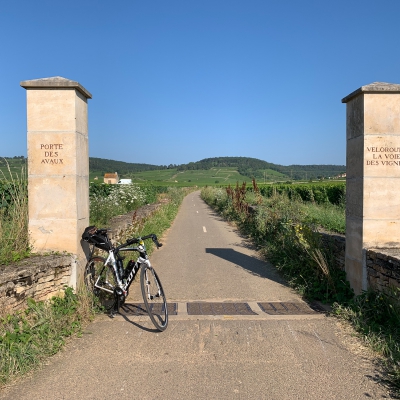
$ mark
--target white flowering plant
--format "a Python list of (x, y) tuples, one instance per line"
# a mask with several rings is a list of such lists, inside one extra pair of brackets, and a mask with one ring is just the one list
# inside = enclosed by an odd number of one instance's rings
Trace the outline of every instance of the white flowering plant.
[(100, 226), (105, 226), (113, 216), (125, 214), (136, 209), (145, 204), (155, 202), (157, 198), (157, 194), (163, 190), (159, 188), (150, 186), (140, 187), (139, 185), (131, 184), (126, 185), (107, 185), (107, 190), (100, 190), (96, 187), (91, 188), (90, 201), (90, 219), (91, 223)]

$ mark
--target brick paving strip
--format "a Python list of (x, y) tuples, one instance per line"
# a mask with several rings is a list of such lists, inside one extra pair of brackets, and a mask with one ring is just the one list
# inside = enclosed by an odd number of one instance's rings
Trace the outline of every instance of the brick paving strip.
[[(201, 301), (191, 301), (187, 302), (168, 302), (168, 314), (171, 319), (193, 319), (197, 318), (204, 319), (210, 318), (214, 319), (219, 317), (223, 318), (232, 317), (236, 319), (275, 319), (303, 317), (320, 318), (324, 316), (324, 312), (317, 308), (313, 309), (305, 303), (299, 302), (226, 302)], [(121, 317), (133, 317), (133, 321), (137, 317), (147, 317), (147, 312), (143, 303), (134, 303), (128, 302), (121, 307), (120, 311)], [(153, 312), (157, 313), (162, 310), (153, 309)]]

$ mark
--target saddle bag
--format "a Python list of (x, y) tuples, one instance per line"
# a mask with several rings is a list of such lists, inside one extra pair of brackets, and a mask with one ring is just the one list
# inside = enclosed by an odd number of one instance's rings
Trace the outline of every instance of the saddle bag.
[(94, 226), (90, 226), (86, 228), (85, 228), (84, 232), (82, 235), (82, 240), (83, 240), (96, 247), (103, 250), (108, 251), (111, 249), (111, 244), (109, 239), (105, 230), (99, 230)]

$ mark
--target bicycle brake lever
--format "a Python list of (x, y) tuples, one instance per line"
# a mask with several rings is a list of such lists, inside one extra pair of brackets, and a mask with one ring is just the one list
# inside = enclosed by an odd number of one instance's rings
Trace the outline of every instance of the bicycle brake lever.
[(157, 248), (158, 248), (162, 247), (162, 243), (159, 243), (157, 239), (158, 238), (153, 238), (153, 240)]

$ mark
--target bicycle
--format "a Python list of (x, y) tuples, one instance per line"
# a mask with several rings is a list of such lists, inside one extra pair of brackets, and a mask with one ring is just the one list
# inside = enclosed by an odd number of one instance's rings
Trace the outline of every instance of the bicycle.
[[(109, 312), (112, 318), (124, 303), (128, 294), (129, 288), (140, 268), (140, 283), (142, 296), (146, 310), (155, 327), (160, 331), (164, 331), (168, 324), (168, 312), (166, 298), (161, 282), (148, 257), (144, 241), (151, 238), (158, 249), (162, 245), (155, 234), (129, 239), (124, 243), (118, 246), (113, 246), (107, 234), (107, 229), (98, 229), (94, 226), (88, 226), (84, 232), (81, 238), (93, 246), (89, 259), (85, 267), (84, 276), (84, 282), (86, 286), (99, 300), (101, 305)], [(119, 253), (133, 250), (140, 254), (136, 261), (130, 260), (124, 269), (123, 262), (124, 258)], [(93, 256), (96, 247), (108, 252), (108, 256), (106, 259), (100, 256)], [(137, 243), (138, 247), (127, 247)]]

